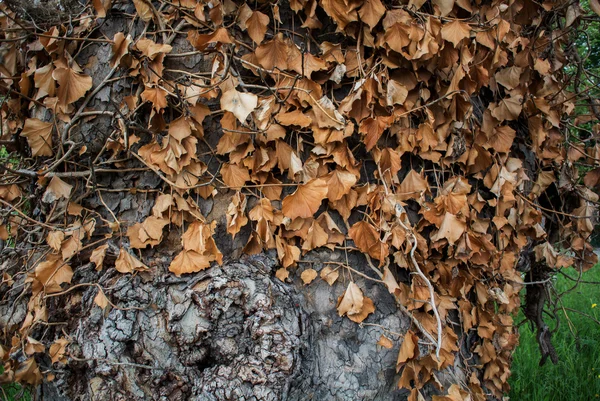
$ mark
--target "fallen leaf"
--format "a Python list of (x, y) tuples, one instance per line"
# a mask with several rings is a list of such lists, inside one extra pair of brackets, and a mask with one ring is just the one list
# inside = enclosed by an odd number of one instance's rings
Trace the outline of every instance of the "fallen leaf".
[(453, 20), (452, 22), (444, 24), (441, 30), (441, 34), (443, 39), (448, 41), (452, 43), (456, 48), (463, 39), (470, 37), (471, 29), (469, 25), (459, 20)]
[(67, 361), (65, 355), (67, 351), (66, 348), (70, 342), (67, 338), (60, 338), (51, 345), (49, 349), (49, 355), (53, 364), (54, 363), (60, 362), (66, 365)]
[(94, 303), (102, 309), (105, 309), (109, 304), (108, 299), (105, 295), (102, 289), (98, 289), (98, 292), (94, 299)]

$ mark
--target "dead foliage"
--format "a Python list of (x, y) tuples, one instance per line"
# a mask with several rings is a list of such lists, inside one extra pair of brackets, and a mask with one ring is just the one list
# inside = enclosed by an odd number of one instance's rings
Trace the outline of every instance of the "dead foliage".
[[(54, 364), (68, 362), (68, 339), (61, 337), (51, 344), (35, 340), (36, 329), (53, 320), (47, 301), (70, 291), (77, 265), (90, 260), (99, 269), (114, 269), (123, 274), (145, 274), (153, 270), (144, 251), (161, 243), (169, 227), (181, 227), (181, 248), (168, 269), (178, 276), (203, 270), (224, 259), (214, 239), (216, 224), (203, 215), (195, 199), (230, 193), (226, 231), (234, 237), (250, 226), (245, 253), (275, 250), (280, 261), (279, 278), (286, 281), (306, 253), (318, 248), (365, 254), (368, 263), (363, 268), (335, 261), (319, 272), (307, 268), (300, 277), (306, 285), (324, 279), (339, 295), (337, 312), (360, 324), (375, 310), (373, 300), (351, 279), (354, 273), (379, 281), (396, 299), (400, 313), (409, 313), (414, 324), (401, 341), (397, 365), (398, 385), (411, 390), (410, 400), (421, 400), (420, 390), (427, 382), (441, 388), (435, 373), (456, 365), (455, 359), (462, 353), (464, 376), (434, 400), (481, 400), (507, 392), (512, 352), (519, 339), (512, 317), (519, 308), (527, 264), (550, 272), (572, 264), (584, 271), (597, 262), (589, 242), (599, 197), (589, 187), (596, 185), (600, 148), (595, 140), (599, 126), (593, 125), (588, 139), (574, 140), (569, 127), (591, 123), (594, 115), (572, 118), (578, 93), (571, 93), (565, 68), (575, 62), (567, 49), (583, 14), (576, 2), (429, 0), (391, 2), (376, 0), (331, 0), (247, 3), (229, 0), (124, 1), (94, 0), (76, 19), (39, 30), (2, 3), (0, 83), (3, 143), (29, 153), (30, 168), (2, 167), (0, 194), (3, 211), (2, 238), (38, 244), (36, 249), (20, 254), (29, 306), (24, 320), (3, 329), (1, 355), (5, 368), (2, 379), (37, 384), (43, 379), (35, 354), (48, 352)], [(136, 223), (107, 218), (85, 206), (89, 196), (103, 197), (96, 176), (116, 173), (128, 161), (159, 176), (163, 183), (149, 217)], [(70, 132), (83, 121), (109, 115), (113, 130), (100, 151), (89, 156), (86, 143), (76, 142)], [(111, 45), (110, 73), (102, 77), (90, 77), (76, 59), (82, 48), (95, 41)], [(109, 39), (97, 36), (94, 29), (114, 12), (144, 26), (141, 36), (122, 32)], [(89, 107), (90, 100), (111, 82), (128, 80), (129, 94), (106, 110)], [(165, 67), (165, 59), (202, 55), (209, 66), (206, 71), (175, 71)], [(21, 211), (25, 199), (50, 206), (46, 215), (34, 218)], [(172, 43), (176, 37), (187, 37), (189, 52), (174, 54)], [(114, 307), (101, 287), (95, 301), (100, 308)], [(215, 147), (206, 140), (208, 122), (220, 133)], [(119, 253), (111, 255), (105, 241), (118, 237)], [(592, 166), (582, 186), (577, 163)], [(528, 308), (532, 319), (541, 319), (543, 305)], [(544, 285), (547, 275), (536, 273), (533, 285)], [(14, 278), (5, 273), (1, 286), (11, 287)], [(28, 197), (36, 188), (44, 190), (40, 200)], [(398, 270), (409, 271), (408, 280), (399, 280)], [(382, 347), (395, 346), (389, 338), (381, 337)]]

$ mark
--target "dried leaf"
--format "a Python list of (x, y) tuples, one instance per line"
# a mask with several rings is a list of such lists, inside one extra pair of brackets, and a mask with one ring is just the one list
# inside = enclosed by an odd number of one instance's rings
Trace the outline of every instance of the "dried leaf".
[(44, 156), (53, 156), (52, 145), (52, 135), (54, 124), (50, 122), (44, 122), (35, 118), (28, 118), (20, 135), (26, 138), (31, 149), (32, 155), (33, 157)]
[(239, 92), (235, 89), (231, 89), (224, 93), (223, 93), (220, 100), (222, 109), (228, 111), (232, 112), (241, 123), (244, 123), (249, 114), (257, 107), (258, 102), (258, 98), (255, 94)]
[(299, 185), (294, 193), (284, 198), (282, 204), (282, 211), (285, 216), (294, 219), (298, 217), (305, 218), (311, 217), (319, 208), (323, 199), (325, 199), (328, 191), (327, 182), (321, 179), (314, 179), (305, 184)]
[(41, 200), (45, 203), (52, 203), (59, 199), (63, 198), (68, 199), (70, 196), (73, 186), (68, 184), (61, 179), (57, 176), (53, 176), (51, 180), (46, 189)]
[(105, 244), (100, 246), (93, 250), (91, 255), (90, 258), (90, 262), (94, 263), (96, 266), (96, 270), (99, 270), (98, 271), (102, 270), (104, 259), (106, 255), (106, 252), (108, 248), (108, 244)]
[(58, 105), (66, 106), (76, 101), (84, 96), (86, 92), (92, 88), (92, 79), (91, 77), (81, 73), (72, 68), (59, 67), (55, 69), (52, 75), (59, 85), (57, 93), (58, 101)]
[(337, 306), (338, 316), (359, 314), (362, 311), (364, 302), (364, 297), (361, 290), (354, 282), (350, 282), (343, 296), (339, 297)]
[(316, 278), (318, 274), (314, 269), (310, 268), (305, 270), (301, 273), (301, 278), (305, 285), (309, 284)]
[(321, 270), (320, 275), (321, 279), (325, 280), (331, 287), (337, 280), (339, 276), (339, 272), (336, 270), (334, 270), (328, 266), (326, 266)]

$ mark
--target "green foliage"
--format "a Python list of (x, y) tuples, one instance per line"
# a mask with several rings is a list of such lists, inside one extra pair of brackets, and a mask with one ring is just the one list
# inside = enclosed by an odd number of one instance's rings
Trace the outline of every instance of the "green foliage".
[[(576, 401), (600, 399), (600, 326), (588, 317), (567, 311), (573, 329), (577, 336), (574, 336), (564, 315), (560, 316), (561, 322), (553, 337), (553, 343), (559, 355), (559, 363), (555, 366), (549, 361), (543, 366), (539, 367), (540, 354), (535, 335), (528, 326), (522, 325), (520, 331), (520, 343), (514, 355), (513, 374), (510, 380), (511, 388), (510, 399), (521, 401)], [(595, 319), (600, 319), (600, 292), (597, 285), (581, 283), (578, 288), (563, 298), (563, 306), (589, 314)], [(600, 265), (583, 274), (583, 281), (600, 281)], [(556, 284), (559, 292), (572, 288), (573, 282), (560, 275)], [(573, 277), (577, 277), (577, 273), (572, 269), (566, 269), (566, 273)], [(522, 321), (522, 312), (517, 321)]]

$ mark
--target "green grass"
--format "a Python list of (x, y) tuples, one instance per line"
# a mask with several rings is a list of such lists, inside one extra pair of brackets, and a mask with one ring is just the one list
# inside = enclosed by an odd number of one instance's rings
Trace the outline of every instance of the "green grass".
[[(553, 336), (553, 343), (559, 356), (559, 364), (553, 365), (549, 359), (543, 367), (539, 366), (540, 354), (536, 339), (529, 326), (524, 324), (520, 329), (521, 334), (520, 343), (514, 355), (512, 370), (510, 399), (517, 401), (579, 401), (600, 399), (600, 326), (590, 319), (577, 313), (567, 312), (573, 325), (576, 336), (570, 331), (565, 315), (561, 315), (560, 326)], [(578, 288), (564, 297), (563, 304), (566, 308), (572, 308), (588, 314), (600, 321), (600, 286), (592, 284), (581, 284)], [(583, 274), (582, 280), (600, 282), (600, 265)], [(559, 275), (556, 285), (559, 291), (563, 291), (571, 287), (573, 282)], [(577, 277), (577, 273), (571, 268), (564, 271), (572, 277)], [(521, 313), (516, 321), (520, 322), (523, 318)]]

